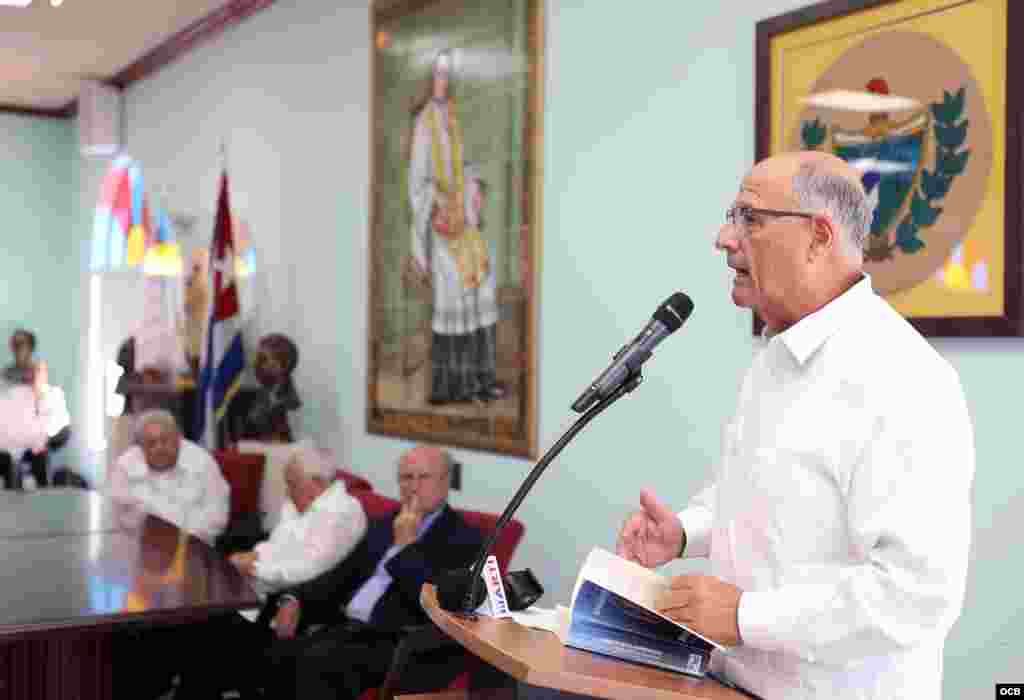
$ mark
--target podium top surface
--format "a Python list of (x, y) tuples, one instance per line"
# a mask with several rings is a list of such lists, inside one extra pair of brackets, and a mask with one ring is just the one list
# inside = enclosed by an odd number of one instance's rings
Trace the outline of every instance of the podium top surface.
[(564, 646), (553, 633), (522, 626), (510, 619), (494, 619), (481, 616), (474, 620), (458, 617), (440, 608), (434, 586), (427, 584), (422, 589), (420, 599), (423, 608), (434, 623), (444, 632), (477, 657), (519, 681), (530, 685), (611, 700), (622, 698), (641, 700), (745, 700), (744, 696), (709, 679), (701, 679), (640, 665), (625, 662)]

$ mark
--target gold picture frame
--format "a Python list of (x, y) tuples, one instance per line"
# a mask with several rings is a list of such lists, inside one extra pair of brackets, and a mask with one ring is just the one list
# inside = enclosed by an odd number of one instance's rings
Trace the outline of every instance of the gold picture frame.
[(537, 371), (538, 253), (540, 249), (544, 33), (542, 0), (380, 0), (374, 7), (371, 28), (373, 46), (371, 138), (369, 355), (367, 385), (367, 429), (371, 433), (535, 458), (537, 449)]
[(756, 159), (780, 152), (812, 148), (831, 151), (859, 167), (875, 212), (865, 251), (865, 266), (877, 291), (926, 336), (1024, 336), (1021, 231), (1022, 100), (1020, 87), (1008, 79), (1007, 66), (1023, 64), (1024, 48), (1008, 39), (1023, 25), (1024, 8), (1007, 0), (831, 0), (759, 22), (756, 33)]

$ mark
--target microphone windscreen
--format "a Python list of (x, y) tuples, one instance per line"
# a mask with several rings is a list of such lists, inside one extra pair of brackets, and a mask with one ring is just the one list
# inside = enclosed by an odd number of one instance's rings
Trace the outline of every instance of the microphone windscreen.
[(692, 300), (685, 293), (676, 292), (658, 307), (653, 317), (667, 327), (670, 333), (678, 330), (691, 314), (694, 308)]

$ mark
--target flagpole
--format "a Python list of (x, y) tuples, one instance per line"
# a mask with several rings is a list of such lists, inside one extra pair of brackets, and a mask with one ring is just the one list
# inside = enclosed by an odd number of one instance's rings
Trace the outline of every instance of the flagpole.
[[(228, 407), (241, 385), (242, 374), (245, 368), (244, 346), (240, 326), (241, 317), (237, 285), (234, 278), (235, 264), (227, 171), (223, 170), (219, 179), (217, 203), (210, 253), (211, 301), (209, 321), (205, 335), (205, 353), (200, 382), (200, 393), (203, 404), (199, 411), (198, 425), (203, 426), (204, 444), (209, 448), (220, 447), (220, 436), (228, 418)], [(226, 166), (226, 145), (221, 143), (221, 161)]]
[(221, 173), (226, 173), (228, 169), (228, 157), (227, 138), (222, 136), (220, 140), (218, 153), (220, 169)]

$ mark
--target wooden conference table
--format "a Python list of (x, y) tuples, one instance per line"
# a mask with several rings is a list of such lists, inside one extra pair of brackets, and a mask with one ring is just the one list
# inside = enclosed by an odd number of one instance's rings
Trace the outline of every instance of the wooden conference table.
[(130, 512), (96, 493), (75, 489), (46, 489), (32, 492), (0, 491), (0, 699), (85, 700), (111, 697), (116, 654), (115, 635), (131, 627), (188, 623), (215, 613), (257, 607), (260, 601), (242, 577), (212, 548), (158, 518)]

